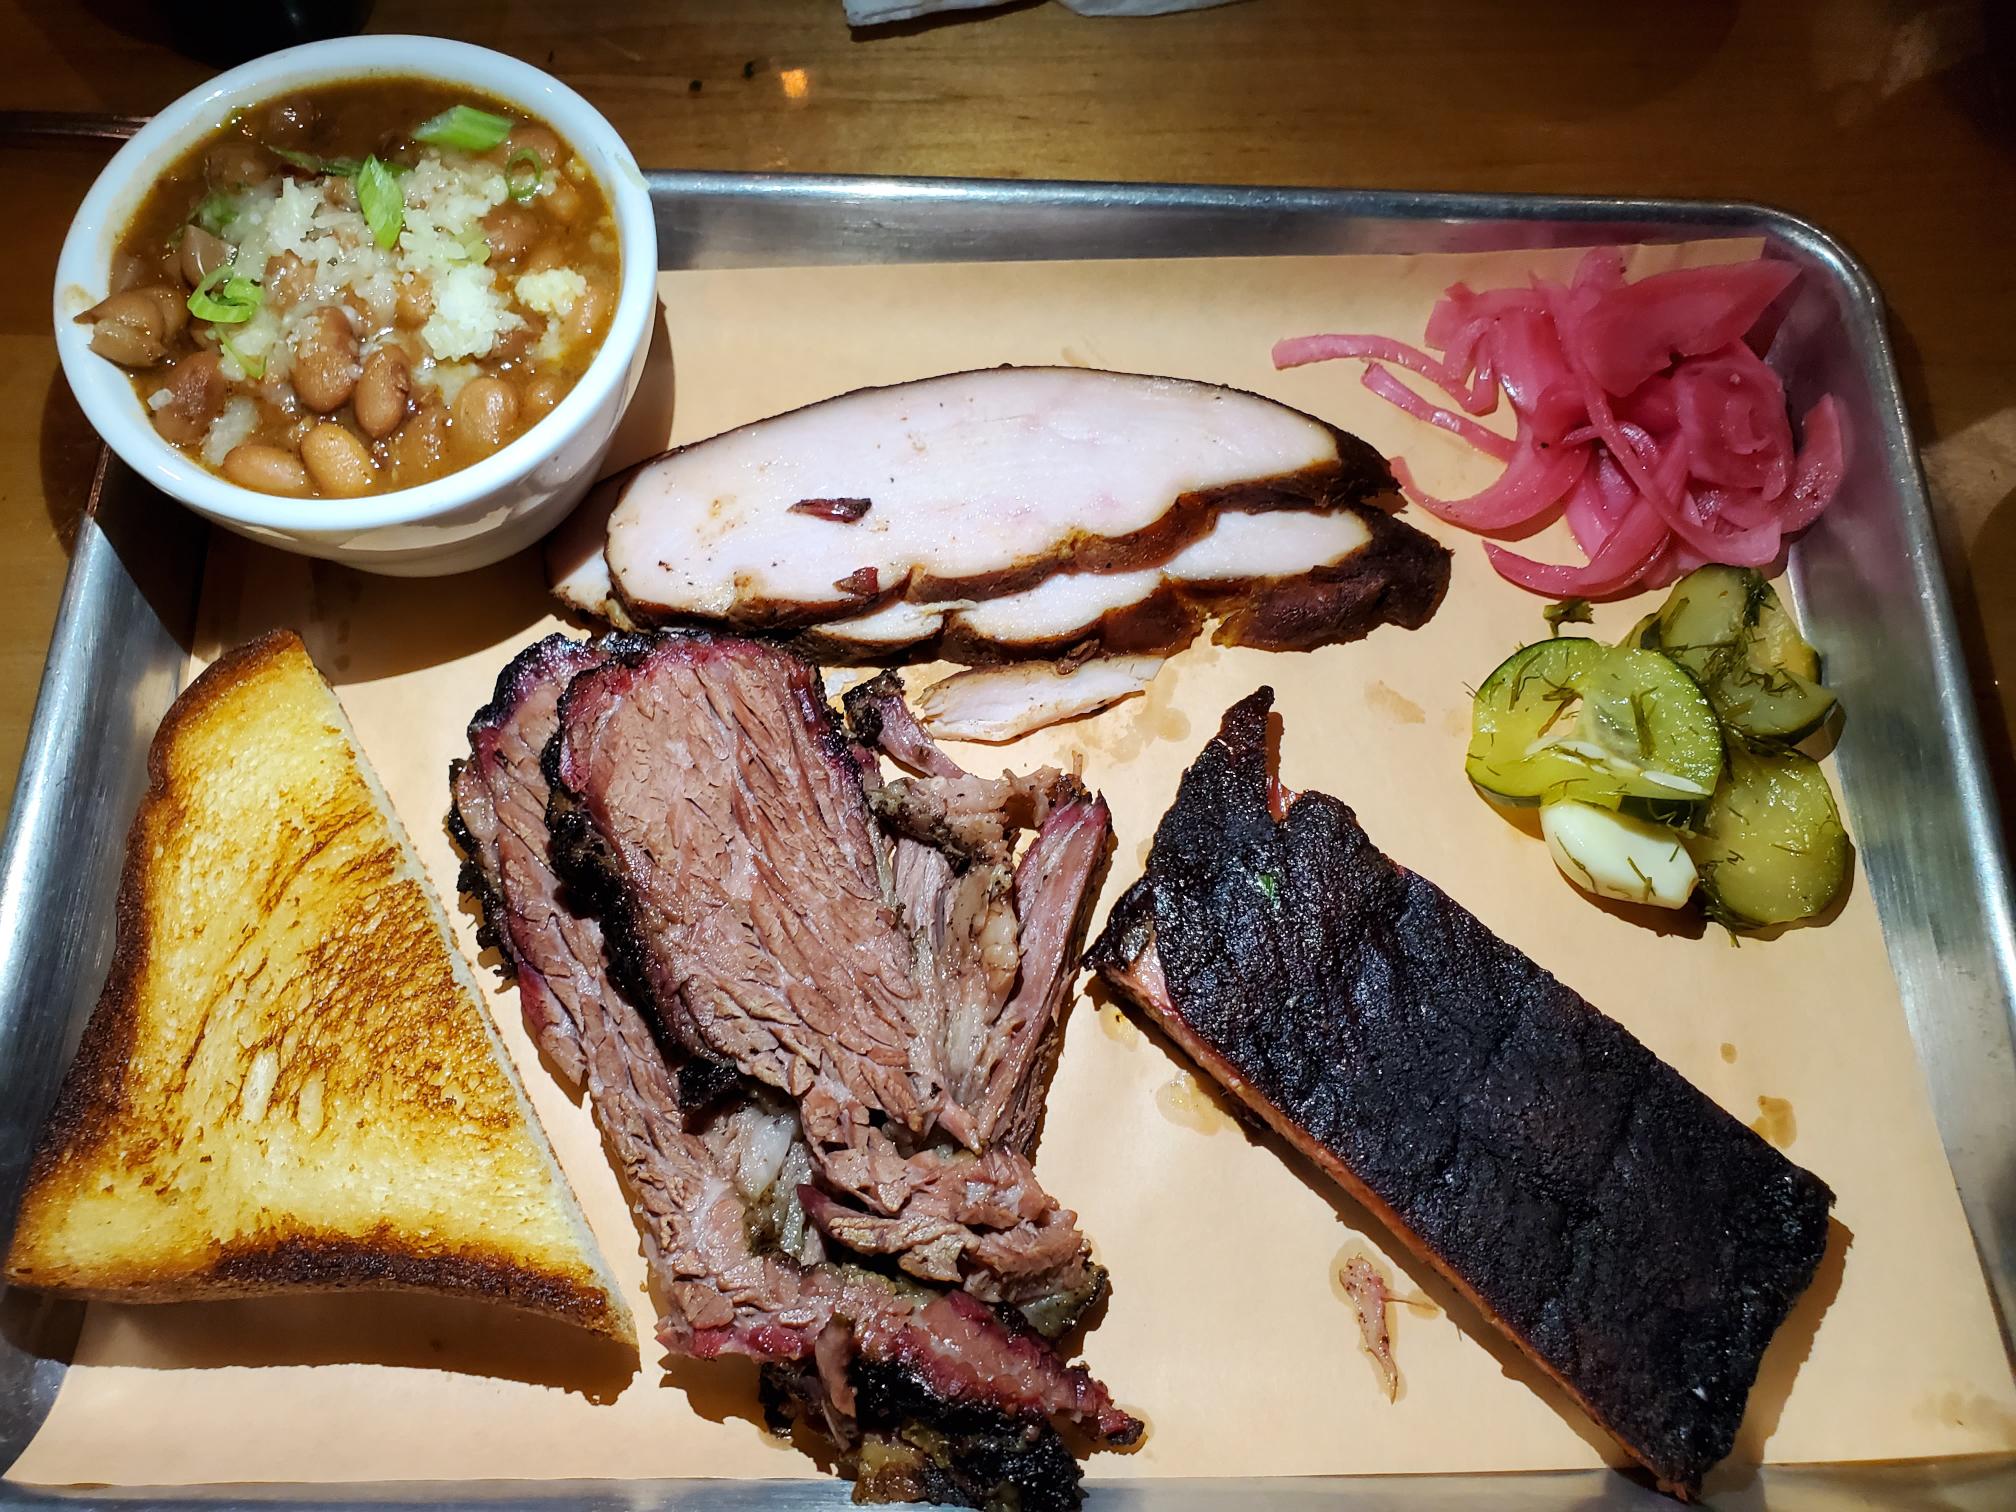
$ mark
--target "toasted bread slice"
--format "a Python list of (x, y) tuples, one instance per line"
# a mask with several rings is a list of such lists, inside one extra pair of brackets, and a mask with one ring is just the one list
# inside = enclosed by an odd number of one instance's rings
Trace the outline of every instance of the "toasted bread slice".
[(217, 1298), (299, 1289), (386, 1288), (482, 1295), (632, 1342), (634, 1325), (548, 1144), (408, 839), (358, 750), (340, 705), (293, 633), (276, 632), (222, 656), (172, 707), (152, 744), (149, 787), (128, 841), (111, 973), (41, 1139), (5, 1269), (10, 1283), (74, 1295), (130, 1301)]

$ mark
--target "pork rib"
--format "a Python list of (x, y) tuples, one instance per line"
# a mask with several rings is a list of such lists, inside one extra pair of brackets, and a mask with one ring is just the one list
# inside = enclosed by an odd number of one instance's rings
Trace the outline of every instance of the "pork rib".
[(1831, 1192), (1698, 1091), (1629, 1034), (1427, 882), (1381, 855), (1344, 804), (1319, 792), (1289, 796), (1272, 779), (1265, 742), (1270, 689), (1236, 704), (1188, 773), (1156, 835), (1145, 876), (1122, 897), (1088, 959), (1199, 1062), (1439, 1270), (1672, 1492), (1686, 1497), (1731, 1446), (1765, 1346), (1815, 1272), (1826, 1243)]

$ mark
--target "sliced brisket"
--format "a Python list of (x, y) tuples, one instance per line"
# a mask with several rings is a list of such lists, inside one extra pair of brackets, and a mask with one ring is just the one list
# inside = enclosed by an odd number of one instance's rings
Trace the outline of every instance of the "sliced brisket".
[[(823, 1183), (870, 1218), (948, 1217), (931, 1196), (939, 1173), (926, 1155), (935, 1129), (971, 1149), (980, 1142), (971, 1113), (949, 1092), (946, 1015), (972, 984), (920, 967), (920, 935), (899, 911), (862, 772), (820, 693), (815, 670), (789, 653), (742, 639), (698, 633), (663, 637), (575, 678), (564, 696), (546, 767), (558, 783), (548, 808), (561, 871), (594, 896), (641, 993), (680, 1042), (726, 1060), (793, 1099)], [(1000, 1181), (1013, 1198), (976, 1204), (959, 1266), (969, 1288), (988, 1299), (1027, 1300), (1083, 1287), (1088, 1257), (1071, 1218), (1041, 1191), (1021, 1154), (1001, 1148), (967, 1170), (964, 1182)], [(947, 927), (975, 930), (978, 955), (992, 935), (986, 911), (1007, 908), (1006, 888), (980, 888), (967, 922), (956, 907), (965, 885), (955, 881)], [(913, 1274), (944, 1280), (950, 1240), (933, 1227), (929, 1250), (899, 1260)], [(853, 1223), (844, 1232), (878, 1235), (870, 1253), (893, 1254), (894, 1236), (923, 1228)], [(1006, 854), (1008, 818), (989, 809), (992, 853)], [(1049, 801), (1006, 779), (990, 785), (1033, 806)], [(963, 790), (983, 781), (964, 776), (907, 780)], [(1040, 1229), (1019, 1241), (993, 1242), (992, 1227)], [(1070, 781), (1052, 774), (1039, 785), (1045, 795)]]
[(1816, 1269), (1826, 1243), (1831, 1192), (1712, 1102), (1633, 1037), (1423, 879), (1382, 856), (1345, 805), (1323, 794), (1286, 795), (1271, 778), (1266, 739), (1269, 689), (1236, 705), (1188, 773), (1158, 831), (1144, 878), (1125, 894), (1088, 958), (1210, 1072), (1351, 1192), (1466, 1294), (1668, 1489), (1685, 1496), (1731, 1447), (1763, 1350)]
[(514, 967), (529, 1031), (555, 1065), (585, 1088), (606, 1143), (623, 1173), (655, 1279), (684, 1319), (732, 1317), (737, 1306), (778, 1314), (797, 1300), (794, 1278), (742, 1252), (742, 1208), (722, 1170), (735, 1168), (687, 1130), (676, 1078), (637, 1007), (609, 978), (599, 923), (573, 909), (553, 868), (545, 820), (548, 791), (539, 756), (557, 726), (559, 698), (574, 675), (607, 661), (610, 645), (581, 644), (556, 634), (523, 651), (499, 676), (495, 695), (470, 724), (471, 757), (453, 772), (453, 826), (465, 846), (493, 938)]
[[(470, 728), (471, 758), (454, 769), (452, 826), (468, 857), (463, 882), (484, 904), (486, 934), (516, 971), (530, 1031), (561, 1072), (585, 1086), (642, 1228), (668, 1348), (699, 1357), (746, 1353), (849, 1454), (867, 1494), (960, 1496), (979, 1505), (1014, 1490), (1026, 1508), (1075, 1506), (1077, 1471), (1049, 1420), (1066, 1417), (1113, 1443), (1129, 1442), (1141, 1429), (1082, 1368), (1067, 1366), (1020, 1314), (1063, 1325), (1102, 1285), (1071, 1217), (1037, 1187), (1021, 1146), (970, 1151), (938, 1139), (897, 1150), (882, 1095), (970, 1136), (974, 1120), (943, 1094), (944, 936), (924, 945), (899, 921), (947, 902), (944, 929), (970, 930), (972, 899), (988, 894), (984, 944), (998, 1000), (1020, 994), (1012, 882), (984, 885), (985, 873), (928, 846), (869, 828), (863, 781), (880, 783), (872, 758), (843, 743), (802, 664), (746, 642), (622, 637), (584, 644), (551, 636), (515, 658)], [(578, 679), (602, 717), (595, 736), (635, 765), (599, 790), (730, 816), (715, 825), (677, 817), (653, 833), (655, 843), (699, 845), (679, 873), (764, 944), (781, 940), (805, 976), (757, 972), (753, 984), (729, 977), (746, 953), (697, 967), (642, 934), (620, 846), (589, 820), (590, 804), (548, 780), (565, 762), (562, 721)], [(851, 1083), (819, 1058), (803, 1022), (779, 1029), (765, 1059), (717, 1056), (757, 1041), (703, 1034), (684, 988), (695, 981), (723, 993), (730, 1021), (776, 992), (834, 1030), (826, 1056), (868, 1059)], [(704, 707), (643, 699), (652, 745), (594, 688), (601, 671), (647, 669), (669, 647), (675, 666), (704, 668), (678, 690)], [(878, 1116), (867, 1141), (814, 1158), (800, 1116), (821, 1085), (813, 1070)], [(893, 1215), (856, 1206), (860, 1192), (825, 1169), (862, 1153), (903, 1195)], [(880, 1058), (850, 1014), (901, 1022), (900, 1056)], [(839, 858), (843, 884), (791, 885), (776, 858), (811, 867)], [(862, 947), (819, 916), (837, 890), (854, 927), (884, 931)], [(870, 993), (847, 987), (863, 955), (884, 976)], [(962, 1290), (943, 1291), (868, 1268), (888, 1263)], [(899, 1101), (924, 1085), (937, 1100)]]
[(860, 773), (824, 701), (815, 669), (787, 654), (731, 637), (666, 636), (640, 653), (578, 676), (565, 693), (551, 767), (568, 809), (561, 864), (608, 875), (609, 920), (667, 1027), (692, 1048), (712, 1051), (800, 1102), (814, 1143), (850, 1149), (883, 1122), (919, 1138), (929, 1132), (944, 1089), (930, 1053), (941, 1033), (883, 889)]

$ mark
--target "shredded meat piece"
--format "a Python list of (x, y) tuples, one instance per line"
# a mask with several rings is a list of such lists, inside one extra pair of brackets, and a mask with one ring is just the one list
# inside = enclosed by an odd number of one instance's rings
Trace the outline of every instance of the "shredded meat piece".
[(1351, 1256), (1340, 1268), (1339, 1279), (1351, 1301), (1357, 1320), (1363, 1350), (1372, 1361), (1389, 1402), (1397, 1399), (1399, 1376), (1392, 1352), (1386, 1311), (1392, 1302), (1385, 1277), (1363, 1256)]

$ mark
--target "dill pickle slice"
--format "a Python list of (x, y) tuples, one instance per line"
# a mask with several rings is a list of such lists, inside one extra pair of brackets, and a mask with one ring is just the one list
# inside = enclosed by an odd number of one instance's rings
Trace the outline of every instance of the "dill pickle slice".
[(1588, 638), (1564, 637), (1521, 648), (1493, 671), (1476, 693), (1466, 770), (1474, 784), (1492, 798), (1515, 805), (1569, 799), (1615, 808), (1624, 802), (1694, 803), (1706, 800), (1714, 790), (1723, 759), (1720, 729), (1706, 697), (1683, 667), (1658, 652), (1609, 647)]
[(1730, 745), (1726, 774), (1688, 847), (1699, 870), (1703, 896), (1710, 915), (1736, 928), (1766, 927), (1807, 918), (1824, 910), (1839, 892), (1848, 872), (1851, 848), (1831, 790), (1817, 762), (1795, 751)]
[(1687, 668), (1703, 686), (1723, 723), (1753, 741), (1794, 743), (1821, 727), (1835, 704), (1834, 695), (1818, 683), (1819, 656), (1801, 635), (1770, 584), (1754, 569), (1709, 565), (1696, 570), (1677, 582), (1653, 624), (1640, 628), (1636, 643), (1658, 648)]
[(1586, 760), (1557, 756), (1546, 742), (1569, 737), (1580, 701), (1578, 680), (1608, 653), (1601, 643), (1584, 637), (1561, 637), (1525, 646), (1503, 661), (1479, 687), (1473, 701), (1472, 736), (1466, 756), (1466, 771), (1474, 785), (1491, 797), (1517, 804), (1534, 804), (1550, 796), (1550, 789), (1588, 780), (1590, 773)]

